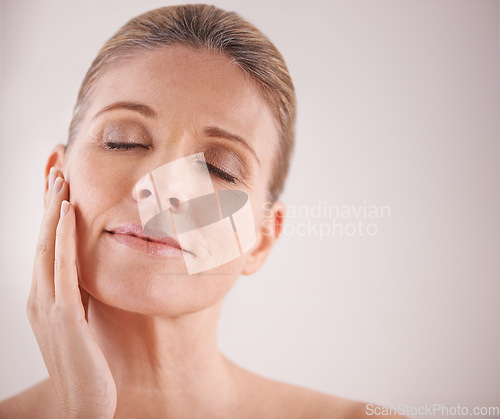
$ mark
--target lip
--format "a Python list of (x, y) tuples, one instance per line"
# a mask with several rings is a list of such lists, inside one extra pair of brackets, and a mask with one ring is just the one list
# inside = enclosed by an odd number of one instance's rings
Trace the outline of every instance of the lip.
[(155, 235), (146, 234), (140, 225), (134, 224), (124, 224), (105, 230), (110, 236), (110, 237), (119, 243), (137, 251), (152, 255), (174, 258), (183, 257), (185, 253), (192, 253), (187, 250), (182, 248), (177, 240), (168, 236), (159, 234)]

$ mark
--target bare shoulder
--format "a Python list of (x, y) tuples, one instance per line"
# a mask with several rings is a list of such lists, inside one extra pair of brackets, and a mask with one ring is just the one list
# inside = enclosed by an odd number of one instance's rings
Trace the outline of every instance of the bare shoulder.
[[(302, 419), (307, 419), (311, 418), (320, 419), (329, 419), (333, 418), (340, 419), (355, 419), (381, 417), (377, 412), (382, 412), (381, 406), (357, 400), (350, 399), (337, 396), (316, 391), (310, 389), (282, 383), (288, 387), (291, 387), (288, 394), (289, 400), (285, 403), (290, 407), (292, 404), (292, 400), (296, 400), (298, 404), (294, 410), (297, 414), (296, 417)], [(406, 417), (395, 414), (391, 415), (384, 411), (384, 417), (388, 416), (392, 418), (406, 419)]]
[[(276, 382), (276, 388), (282, 387), (284, 389), (282, 406), (287, 406), (286, 416), (282, 417), (295, 417), (298, 419), (329, 419), (333, 418), (340, 419), (359, 419), (364, 418), (381, 417), (378, 413), (383, 411), (381, 406), (361, 401), (349, 399), (316, 391), (306, 388), (289, 384)], [(388, 416), (392, 418), (405, 419), (404, 416), (393, 414), (393, 416), (384, 411), (384, 417)]]
[[(240, 368), (238, 372), (243, 379), (244, 387), (243, 399), (248, 401), (248, 405), (243, 407), (243, 411), (249, 414), (249, 417), (300, 419), (353, 419), (378, 417), (375, 408), (380, 406), (327, 394), (303, 387), (271, 379), (254, 374), (249, 371)], [(392, 415), (391, 418), (406, 418), (399, 415)], [(369, 406), (373, 407), (370, 411)]]
[(367, 402), (351, 400), (351, 399), (342, 398), (322, 393), (318, 393), (318, 398), (315, 406), (317, 418), (329, 418), (334, 417), (354, 419), (381, 417), (387, 417), (401, 419), (407, 419), (407, 417), (400, 415), (393, 411), (382, 406)]
[(58, 411), (57, 397), (50, 381), (47, 379), (29, 388), (18, 394), (0, 402), (0, 418), (5, 419), (14, 418), (25, 419), (37, 417), (41, 419), (46, 418), (55, 418), (54, 413)]

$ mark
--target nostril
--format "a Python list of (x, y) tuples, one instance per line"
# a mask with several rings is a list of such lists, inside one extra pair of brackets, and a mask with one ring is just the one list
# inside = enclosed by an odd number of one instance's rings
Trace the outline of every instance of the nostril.
[(178, 206), (180, 202), (178, 198), (172, 197), (174, 198), (169, 198), (170, 205), (173, 207), (174, 207)]
[(152, 193), (150, 190), (146, 189), (142, 189), (139, 194), (139, 198), (142, 199), (148, 198)]

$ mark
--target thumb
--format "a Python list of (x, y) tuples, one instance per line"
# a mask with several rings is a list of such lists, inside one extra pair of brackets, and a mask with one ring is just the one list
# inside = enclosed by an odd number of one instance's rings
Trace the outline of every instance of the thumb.
[(82, 303), (85, 313), (85, 318), (88, 322), (88, 309), (89, 293), (85, 290), (83, 289), (81, 285), (79, 285), (79, 288), (81, 296)]

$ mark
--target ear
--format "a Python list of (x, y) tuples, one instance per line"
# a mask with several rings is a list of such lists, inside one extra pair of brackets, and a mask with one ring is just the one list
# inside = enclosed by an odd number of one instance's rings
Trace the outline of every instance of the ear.
[(48, 179), (51, 167), (54, 167), (62, 172), (63, 170), (66, 147), (61, 144), (57, 144), (53, 149), (47, 161), (45, 169), (45, 193), (48, 189)]
[(257, 242), (249, 253), (241, 274), (249, 275), (258, 271), (264, 263), (268, 256), (274, 244), (278, 238), (282, 230), (286, 208), (284, 204), (278, 200), (273, 203), (266, 203), (263, 213), (262, 221), (259, 234), (257, 234)]

